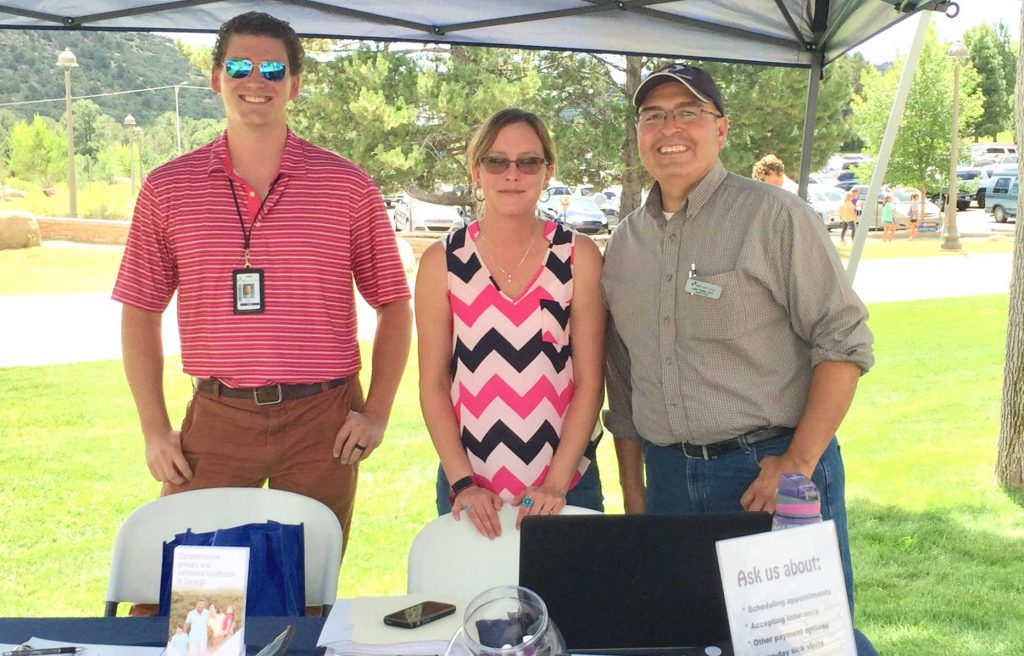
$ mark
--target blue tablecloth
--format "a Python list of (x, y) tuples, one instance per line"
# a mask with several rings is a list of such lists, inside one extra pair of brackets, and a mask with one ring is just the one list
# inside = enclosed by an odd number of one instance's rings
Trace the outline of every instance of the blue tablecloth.
[[(21, 643), (33, 636), (72, 643), (104, 644), (165, 647), (168, 628), (167, 617), (99, 618), (0, 618), (0, 643), (15, 644)], [(248, 654), (255, 654), (290, 624), (296, 629), (288, 649), (288, 655), (310, 656), (323, 654), (323, 650), (315, 646), (325, 619), (320, 617), (246, 617), (245, 638)]]

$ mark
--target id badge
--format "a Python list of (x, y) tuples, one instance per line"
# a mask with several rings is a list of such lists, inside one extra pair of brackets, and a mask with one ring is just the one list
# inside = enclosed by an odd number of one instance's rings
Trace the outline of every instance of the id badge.
[(233, 310), (235, 314), (264, 313), (264, 270), (249, 268), (247, 269), (237, 269), (233, 271), (233, 293), (234, 303)]
[(703, 282), (695, 278), (691, 278), (687, 280), (684, 288), (689, 294), (696, 295), (711, 299), (716, 299), (720, 298), (722, 291), (722, 287), (711, 283)]

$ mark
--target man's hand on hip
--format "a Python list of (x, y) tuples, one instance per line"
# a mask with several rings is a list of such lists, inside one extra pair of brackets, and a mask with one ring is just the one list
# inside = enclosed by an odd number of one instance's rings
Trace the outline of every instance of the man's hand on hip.
[(350, 410), (345, 423), (339, 431), (336, 437), (333, 453), (344, 464), (354, 464), (366, 459), (381, 444), (387, 421), (379, 419), (369, 413)]
[(153, 477), (158, 481), (181, 485), (192, 479), (193, 473), (182, 451), (180, 431), (171, 429), (164, 432), (145, 434), (145, 454), (148, 467)]
[(757, 511), (774, 512), (779, 478), (783, 473), (798, 472), (810, 478), (813, 473), (813, 466), (810, 471), (806, 471), (785, 454), (781, 456), (764, 456), (760, 462), (761, 471), (758, 476), (741, 497), (740, 503), (746, 511)]

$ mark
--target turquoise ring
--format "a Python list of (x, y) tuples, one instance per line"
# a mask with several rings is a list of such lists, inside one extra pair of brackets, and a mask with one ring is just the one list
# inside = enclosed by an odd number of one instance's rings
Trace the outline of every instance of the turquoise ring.
[(531, 508), (534, 504), (534, 501), (532, 497), (528, 496), (526, 496), (522, 501), (522, 505), (527, 508)]

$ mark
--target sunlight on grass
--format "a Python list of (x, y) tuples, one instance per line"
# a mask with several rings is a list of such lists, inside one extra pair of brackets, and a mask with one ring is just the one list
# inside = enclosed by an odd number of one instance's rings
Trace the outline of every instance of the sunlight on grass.
[[(77, 214), (81, 218), (128, 220), (132, 217), (135, 201), (135, 197), (129, 184), (112, 184), (104, 182), (91, 182), (80, 186), (76, 198)], [(52, 196), (47, 196), (40, 185), (15, 178), (7, 178), (4, 182), (7, 186), (24, 191), (27, 195), (23, 198), (0, 199), (0, 211), (25, 211), (38, 216), (69, 217), (69, 196), (67, 183), (54, 184)]]

